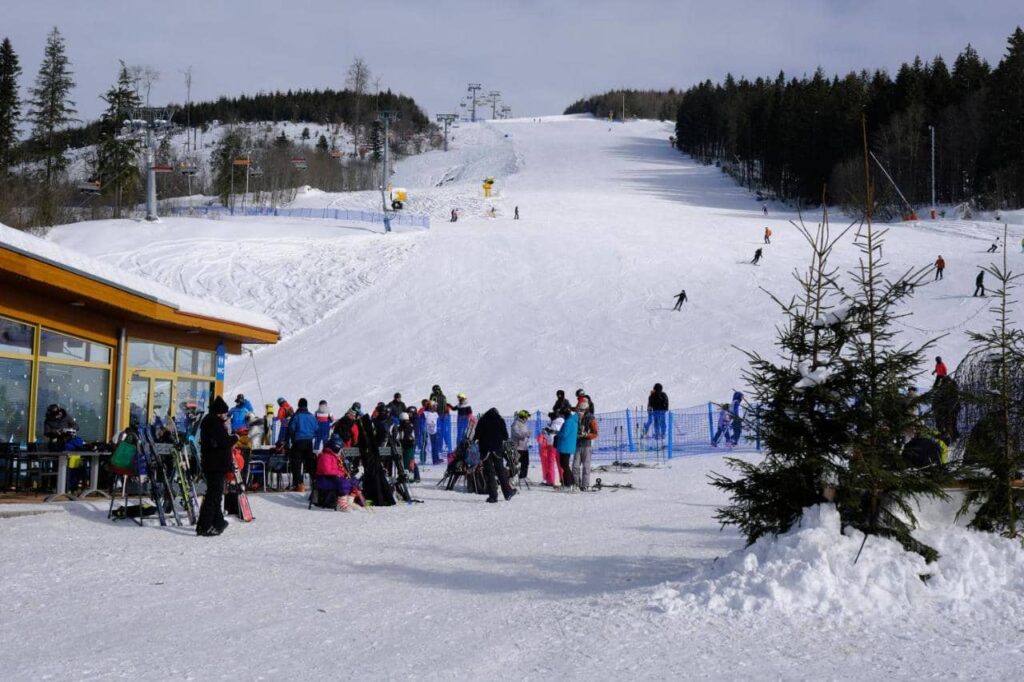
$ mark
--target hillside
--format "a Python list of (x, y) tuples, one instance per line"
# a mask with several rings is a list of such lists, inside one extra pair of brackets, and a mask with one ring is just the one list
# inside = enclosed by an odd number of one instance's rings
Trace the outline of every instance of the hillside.
[[(381, 399), (396, 390), (416, 399), (439, 382), (450, 394), (464, 390), (478, 409), (493, 404), (504, 410), (549, 406), (555, 389), (585, 386), (601, 411), (641, 404), (654, 381), (663, 382), (676, 407), (722, 398), (742, 383), (743, 347), (770, 353), (779, 316), (762, 288), (784, 296), (793, 288), (792, 270), (806, 264), (806, 249), (789, 222), (798, 216), (775, 204), (766, 218), (754, 198), (713, 167), (696, 164), (669, 146), (672, 124), (647, 121), (611, 124), (582, 115), (460, 125), (448, 152), (434, 151), (400, 162), (393, 182), (410, 188), (409, 212), (430, 213), (434, 229), (385, 235), (367, 232), (366, 225), (260, 218), (223, 220), (167, 219), (157, 226), (118, 220), (54, 228), (51, 238), (187, 291), (268, 312), (282, 323), (284, 341), (253, 355), (267, 401), (279, 395), (329, 399), (334, 404)], [(969, 348), (964, 330), (988, 325), (987, 301), (970, 297), (977, 268), (992, 259), (984, 252), (1002, 226), (997, 222), (944, 220), (893, 225), (884, 254), (895, 270), (929, 264), (940, 253), (947, 261), (946, 279), (920, 289), (903, 324), (911, 343), (944, 335), (935, 348), (953, 367)], [(296, 197), (295, 206), (377, 207), (380, 195), (373, 192), (334, 194), (311, 190)], [(259, 395), (251, 361), (247, 356), (228, 364), (229, 390)], [(748, 264), (767, 224), (776, 234), (759, 267)], [(857, 253), (849, 239), (835, 252), (836, 263), (846, 269), (855, 265)], [(484, 201), (479, 182), (488, 174), (497, 177), (498, 197)], [(673, 295), (685, 286), (690, 299), (682, 312), (672, 312)], [(459, 223), (445, 222), (452, 207), (463, 209)], [(1024, 228), (1013, 224), (1010, 244), (1019, 244)], [(512, 221), (513, 207), (520, 207), (522, 221)], [(484, 215), (493, 205), (497, 218)]]

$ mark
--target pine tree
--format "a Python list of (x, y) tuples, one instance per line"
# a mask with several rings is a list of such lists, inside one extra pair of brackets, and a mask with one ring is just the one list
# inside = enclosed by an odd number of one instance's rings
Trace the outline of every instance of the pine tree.
[(383, 138), (384, 134), (382, 121), (376, 120), (371, 123), (370, 138), (373, 159), (378, 162), (383, 161)]
[(122, 200), (133, 195), (139, 183), (138, 156), (142, 145), (135, 135), (121, 135), (123, 122), (130, 117), (132, 110), (140, 105), (140, 99), (135, 91), (128, 68), (122, 60), (117, 83), (101, 98), (109, 105), (100, 120), (100, 141), (97, 152), (97, 171), (103, 194), (115, 200), (115, 217), (120, 217)]
[(968, 489), (957, 516), (974, 515), (968, 526), (981, 530), (998, 532), (1006, 537), (1017, 538), (1024, 530), (1024, 490), (1014, 484), (1024, 470), (1024, 345), (1024, 332), (1012, 326), (1012, 290), (1022, 275), (1009, 271), (1007, 252), (1007, 229), (1004, 225), (1002, 266), (992, 265), (985, 270), (999, 283), (992, 311), (996, 316), (996, 327), (984, 333), (968, 333), (976, 346), (967, 360), (980, 364), (980, 381), (972, 382), (960, 396), (979, 417), (968, 438), (961, 477)]
[(844, 527), (853, 527), (866, 534), (891, 538), (932, 562), (939, 554), (910, 534), (916, 524), (912, 502), (919, 497), (944, 497), (941, 484), (945, 472), (941, 466), (915, 468), (903, 456), (904, 440), (927, 430), (918, 411), (905, 392), (914, 382), (928, 344), (916, 349), (899, 344), (893, 325), (901, 316), (896, 309), (922, 281), (927, 270), (908, 271), (891, 280), (886, 278), (882, 253), (885, 231), (876, 229), (872, 221), (873, 191), (867, 161), (867, 127), (862, 123), (867, 213), (854, 238), (862, 254), (858, 266), (850, 274), (850, 292), (841, 285), (836, 272), (828, 266), (828, 257), (837, 241), (828, 232), (827, 213), (815, 235), (800, 229), (812, 247), (812, 262), (807, 272), (798, 276), (803, 296), (782, 306), (788, 324), (779, 331), (778, 344), (785, 355), (784, 364), (776, 364), (752, 352), (747, 377), (760, 408), (757, 413), (767, 453), (761, 464), (730, 460), (729, 464), (742, 475), (736, 480), (715, 473), (712, 483), (730, 494), (731, 504), (719, 510), (717, 517), (724, 524), (738, 525), (750, 543), (765, 535), (783, 533), (799, 520), (804, 508), (822, 501), (834, 501)]
[(1024, 196), (1024, 30), (1018, 26), (1008, 40), (1007, 52), (993, 73), (993, 86), (990, 93), (991, 138), (994, 144), (994, 165), (1004, 183), (1006, 198), (1013, 199), (1013, 205), (1020, 206)]
[(843, 523), (870, 535), (878, 535), (896, 540), (907, 550), (919, 553), (929, 562), (939, 557), (937, 551), (910, 535), (917, 523), (912, 504), (916, 498), (946, 498), (941, 486), (944, 471), (931, 467), (913, 467), (903, 456), (904, 439), (927, 431), (915, 405), (909, 403), (905, 393), (919, 374), (929, 342), (918, 348), (900, 344), (892, 325), (902, 316), (898, 307), (924, 279), (929, 269), (909, 270), (890, 280), (886, 276), (886, 265), (882, 256), (886, 230), (877, 229), (873, 222), (874, 190), (868, 163), (866, 124), (862, 124), (866, 197), (864, 222), (854, 240), (861, 253), (859, 264), (851, 274), (853, 289), (852, 293), (840, 292), (851, 313), (846, 329), (848, 336), (842, 359), (851, 380), (847, 396), (853, 399), (847, 406), (842, 419), (848, 426), (850, 434), (848, 464), (839, 474), (835, 499)]
[(72, 121), (75, 103), (68, 98), (74, 85), (69, 61), (65, 53), (65, 42), (58, 29), (54, 27), (48, 36), (44, 56), (34, 85), (30, 90), (30, 110), (28, 118), (33, 125), (32, 136), (37, 160), (41, 161), (46, 185), (51, 186), (57, 175), (66, 168), (67, 162), (59, 133), (60, 129)]
[(711, 476), (712, 484), (730, 494), (731, 504), (718, 510), (716, 518), (724, 524), (739, 526), (750, 544), (763, 536), (783, 533), (799, 520), (805, 508), (831, 499), (844, 462), (850, 435), (841, 419), (850, 379), (834, 372), (845, 338), (841, 328), (847, 313), (834, 307), (831, 283), (839, 273), (828, 264), (833, 248), (850, 228), (833, 237), (826, 210), (814, 233), (801, 222), (797, 227), (811, 249), (811, 261), (805, 272), (795, 273), (800, 285), (800, 295), (786, 302), (770, 295), (785, 316), (786, 324), (778, 329), (777, 345), (781, 351), (781, 362), (771, 360), (755, 352), (747, 352), (751, 368), (744, 373), (756, 406), (757, 428), (766, 453), (760, 464), (729, 458), (728, 465), (742, 475), (735, 479), (716, 473)]
[(232, 198), (234, 163), (235, 159), (241, 158), (243, 154), (244, 139), (241, 132), (236, 129), (232, 129), (223, 136), (213, 155), (214, 191), (220, 199), (223, 205), (227, 206)]
[(21, 71), (18, 58), (9, 39), (5, 37), (0, 46), (0, 176), (5, 176), (13, 163), (13, 152), (18, 136), (18, 124), (21, 112), (17, 81)]

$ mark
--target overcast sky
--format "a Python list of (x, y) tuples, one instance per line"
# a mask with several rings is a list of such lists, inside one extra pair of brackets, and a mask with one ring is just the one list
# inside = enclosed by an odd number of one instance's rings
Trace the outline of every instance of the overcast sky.
[(81, 119), (97, 118), (103, 107), (99, 97), (117, 77), (118, 60), (154, 66), (162, 74), (150, 98), (153, 104), (185, 101), (184, 68), (193, 67), (193, 99), (293, 88), (343, 88), (346, 68), (355, 56), (364, 57), (383, 87), (412, 96), (431, 115), (456, 109), (469, 81), (482, 83), (484, 90), (498, 90), (515, 115), (557, 114), (578, 98), (616, 87), (652, 88), (685, 87), (705, 79), (719, 80), (725, 75), (800, 75), (820, 65), (829, 73), (880, 67), (894, 71), (902, 61), (942, 54), (949, 63), (968, 42), (994, 65), (1001, 58), (1010, 32), (1024, 21), (1023, 0), (824, 0), (820, 1), (648, 0), (466, 0), (356, 1), (346, 0), (130, 0), (4, 0), (0, 36), (10, 37), (23, 66), (23, 91), (35, 77), (48, 31), (56, 25), (65, 37), (77, 84), (73, 94)]

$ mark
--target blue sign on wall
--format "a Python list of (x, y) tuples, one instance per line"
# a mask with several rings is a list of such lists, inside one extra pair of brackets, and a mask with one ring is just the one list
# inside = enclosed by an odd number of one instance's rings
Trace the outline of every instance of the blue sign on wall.
[(224, 381), (226, 359), (226, 353), (224, 343), (220, 342), (217, 347), (216, 366), (216, 377), (217, 381)]

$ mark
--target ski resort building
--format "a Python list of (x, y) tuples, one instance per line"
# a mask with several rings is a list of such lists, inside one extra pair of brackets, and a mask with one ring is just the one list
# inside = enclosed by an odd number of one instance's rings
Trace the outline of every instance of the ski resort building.
[(34, 236), (0, 225), (0, 443), (31, 443), (42, 439), (43, 418), (48, 404), (59, 403), (79, 422), (81, 437), (87, 441), (107, 440), (127, 425), (132, 414), (144, 420), (173, 418), (188, 405), (204, 411), (212, 397), (222, 393), (226, 354), (241, 354), (242, 344), (273, 344), (279, 340), (278, 324), (266, 316), (185, 295)]

